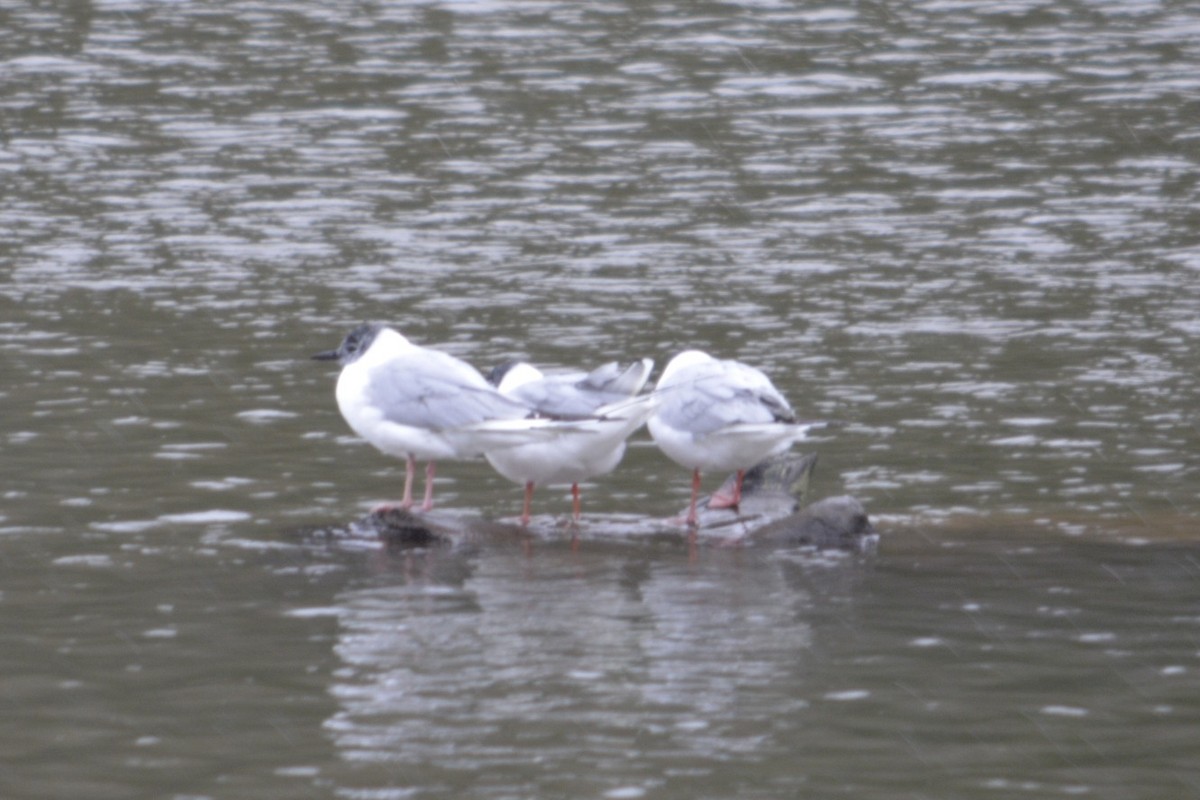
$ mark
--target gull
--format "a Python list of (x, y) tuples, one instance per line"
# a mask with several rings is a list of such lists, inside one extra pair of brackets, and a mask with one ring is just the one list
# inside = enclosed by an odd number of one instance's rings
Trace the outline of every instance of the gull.
[(654, 364), (653, 359), (643, 358), (624, 367), (616, 361), (607, 363), (589, 372), (575, 371), (547, 376), (530, 363), (522, 361), (509, 361), (491, 370), (486, 379), (504, 394), (520, 401), (546, 415), (567, 419), (594, 416), (597, 409), (610, 404), (622, 402), (639, 393), (646, 383)]
[(474, 367), (446, 353), (417, 345), (394, 329), (378, 323), (367, 323), (353, 329), (335, 350), (315, 354), (312, 359), (337, 361), (341, 366), (335, 393), (340, 412), (353, 431), (384, 453), (406, 459), (405, 493), (399, 507), (407, 509), (413, 506), (412, 488), (417, 459), (427, 461), (424, 500), (421, 511), (432, 509), (435, 460), (472, 458), (489, 450), (548, 440), (574, 430), (575, 426), (536, 416), (534, 409), (497, 391)]
[(485, 457), (501, 476), (524, 486), (524, 500), (520, 522), (527, 526), (531, 517), (532, 495), (536, 485), (571, 484), (574, 521), (581, 517), (580, 482), (613, 470), (624, 456), (626, 439), (644, 423), (656, 407), (657, 398), (651, 395), (638, 395), (648, 379), (654, 361), (642, 359), (625, 368), (613, 361), (590, 372), (547, 376), (528, 362), (510, 362), (492, 370), (488, 377), (504, 395), (519, 401), (550, 417), (577, 421), (577, 431), (546, 441), (487, 451)]
[(742, 482), (746, 470), (769, 455), (785, 450), (819, 423), (799, 423), (788, 403), (762, 371), (735, 360), (719, 360), (699, 350), (688, 350), (678, 354), (669, 362), (657, 384), (654, 394), (661, 395), (657, 410), (646, 425), (658, 446), (671, 460), (693, 471), (691, 501), (686, 519), (688, 526), (697, 526), (696, 504), (703, 470), (736, 471), (736, 478), (731, 494), (717, 493), (710, 502), (710, 507), (736, 507), (741, 499)]

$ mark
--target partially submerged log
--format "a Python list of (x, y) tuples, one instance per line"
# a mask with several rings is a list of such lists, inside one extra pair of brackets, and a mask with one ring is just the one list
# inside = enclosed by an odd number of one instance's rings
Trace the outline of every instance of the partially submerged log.
[(872, 546), (877, 537), (862, 504), (852, 496), (831, 497), (803, 507), (817, 455), (785, 454), (768, 459), (746, 472), (741, 503), (737, 509), (710, 508), (707, 501), (699, 507), (699, 528), (689, 529), (680, 518), (664, 520), (624, 516), (587, 515), (581, 524), (556, 525), (549, 529), (444, 512), (417, 513), (399, 508), (379, 509), (346, 526), (313, 531), (327, 541), (378, 541), (390, 549), (431, 548), (551, 535), (569, 536), (577, 539), (634, 541), (668, 537), (727, 544), (731, 543), (773, 547), (811, 547), (823, 549), (863, 550)]

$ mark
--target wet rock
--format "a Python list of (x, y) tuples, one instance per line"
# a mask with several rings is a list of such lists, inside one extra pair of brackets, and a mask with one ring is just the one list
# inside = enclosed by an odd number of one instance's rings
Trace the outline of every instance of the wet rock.
[(776, 546), (806, 546), (855, 550), (861, 550), (872, 546), (879, 536), (859, 499), (849, 495), (822, 499), (782, 519), (767, 524), (752, 534), (755, 541)]

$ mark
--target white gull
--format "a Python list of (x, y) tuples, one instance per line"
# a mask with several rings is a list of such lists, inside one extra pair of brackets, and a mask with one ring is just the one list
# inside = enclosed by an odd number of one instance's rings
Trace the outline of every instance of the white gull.
[(645, 384), (654, 365), (652, 359), (642, 359), (625, 368), (613, 361), (589, 373), (580, 372), (547, 376), (527, 362), (511, 362), (493, 370), (488, 377), (502, 393), (532, 407), (545, 416), (577, 421), (578, 431), (556, 437), (552, 440), (487, 451), (484, 456), (503, 477), (525, 486), (521, 522), (527, 525), (531, 517), (532, 495), (536, 485), (571, 484), (574, 520), (578, 521), (581, 515), (580, 482), (613, 470), (624, 456), (626, 439), (643, 424), (655, 408), (657, 398), (650, 395), (637, 396)]
[(699, 350), (689, 350), (678, 354), (669, 362), (657, 384), (655, 394), (660, 396), (657, 410), (646, 424), (659, 449), (670, 458), (693, 472), (691, 500), (686, 520), (690, 526), (696, 525), (696, 506), (702, 471), (738, 471), (732, 496), (714, 496), (713, 501), (721, 506), (737, 506), (741, 498), (741, 480), (746, 470), (771, 454), (785, 450), (820, 423), (798, 423), (792, 408), (762, 371), (735, 360), (719, 360)]
[(576, 429), (575, 425), (537, 417), (532, 408), (499, 392), (472, 366), (446, 353), (416, 345), (393, 328), (372, 322), (352, 329), (337, 349), (313, 355), (314, 360), (337, 360), (342, 367), (335, 390), (340, 413), (355, 432), (383, 452), (406, 460), (406, 478), (401, 508), (413, 506), (412, 488), (417, 459), (427, 461), (423, 510), (432, 509), (435, 460), (463, 460), (483, 454), (486, 450), (549, 440)]

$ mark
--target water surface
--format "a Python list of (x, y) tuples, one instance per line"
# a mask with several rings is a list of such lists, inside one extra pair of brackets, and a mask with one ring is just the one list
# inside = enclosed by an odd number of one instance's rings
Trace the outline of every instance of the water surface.
[[(176, 3), (83, 1), (48, 8), (0, 2), (0, 399), (8, 411), (0, 437), (0, 667), (6, 687), (4, 796), (659, 797), (1177, 795), (1195, 789), (1196, 603), (1198, 247), (1195, 130), (1200, 15), (1184, 3), (911, 2), (844, 6), (781, 3)], [(303, 549), (288, 530), (342, 523), (400, 492), (401, 467), (354, 439), (336, 412), (329, 366), (304, 360), (363, 319), (384, 319), (483, 368), (515, 356), (558, 368), (700, 348), (763, 366), (803, 415), (847, 423), (809, 444), (821, 454), (813, 495), (857, 494), (886, 533), (876, 554), (843, 558), (589, 540), (572, 549), (562, 536), (428, 555)], [(670, 516), (687, 501), (688, 479), (639, 433), (619, 471), (584, 488), (585, 511)], [(448, 509), (496, 518), (516, 514), (520, 492), (480, 463), (442, 465), (437, 494)], [(550, 531), (570, 507), (563, 490), (539, 491), (540, 524)]]

